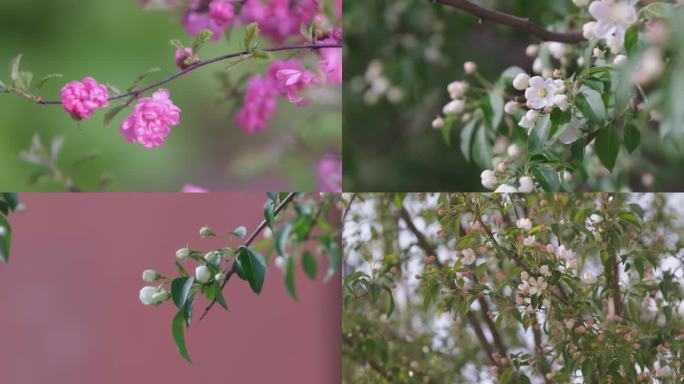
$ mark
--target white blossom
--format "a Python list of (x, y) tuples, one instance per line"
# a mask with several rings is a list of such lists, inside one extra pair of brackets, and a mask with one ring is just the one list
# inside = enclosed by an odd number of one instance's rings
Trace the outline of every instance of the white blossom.
[(176, 253), (176, 258), (180, 260), (184, 260), (188, 258), (190, 254), (190, 249), (188, 248), (180, 248), (182, 249), (178, 249)]
[(529, 82), (530, 87), (525, 92), (525, 96), (527, 100), (527, 106), (532, 109), (542, 109), (546, 107), (552, 107), (554, 104), (554, 98), (556, 91), (556, 87), (553, 79), (548, 78), (546, 79), (540, 76), (535, 76), (530, 79)]
[(514, 101), (508, 101), (504, 106), (504, 111), (508, 114), (513, 114), (517, 112), (519, 110), (520, 104)]
[(518, 192), (517, 188), (514, 187), (509, 185), (503, 184), (502, 184), (493, 192), (498, 193), (514, 193)]
[(662, 58), (662, 54), (659, 48), (655, 47), (651, 47), (646, 50), (643, 55), (640, 63), (636, 71), (634, 72), (633, 77), (634, 81), (640, 84), (647, 84), (659, 78), (663, 73), (665, 69), (665, 64)]
[(196, 267), (195, 274), (195, 279), (199, 282), (203, 284), (208, 282), (211, 278), (211, 273), (209, 269), (205, 265), (201, 265), (201, 266)]
[(561, 260), (568, 260), (574, 258), (575, 254), (571, 249), (567, 249), (564, 245), (560, 245), (556, 250), (556, 257)]
[(445, 122), (443, 118), (441, 117), (436, 117), (432, 122), (432, 127), (435, 129), (441, 129), (445, 124)]
[(535, 184), (533, 179), (529, 176), (524, 176), (519, 179), (520, 188), (517, 190), (522, 193), (529, 193), (533, 192), (535, 188)]
[(656, 369), (656, 371), (655, 373), (657, 377), (662, 378), (667, 378), (672, 377), (672, 371), (670, 367), (668, 366), (663, 366), (663, 367)]
[(523, 241), (523, 245), (528, 246), (534, 246), (536, 243), (536, 239), (534, 235), (530, 235), (526, 237), (525, 237)]
[(470, 265), (474, 263), (476, 259), (476, 255), (474, 251), (469, 248), (467, 248), (462, 250), (461, 255), (462, 253), (462, 264), (466, 265)]
[(453, 100), (444, 106), (443, 111), (444, 115), (454, 114), (458, 114), (464, 111), (465, 107), (465, 103), (461, 100), (459, 99), (455, 99), (457, 100)]
[(541, 58), (536, 58), (533, 63), (533, 72), (539, 74), (540, 74), (543, 72), (544, 68), (544, 64)]
[(551, 302), (550, 300), (545, 298), (542, 302), (542, 307), (546, 309), (550, 308), (551, 304)]
[(222, 272), (219, 273), (218, 273), (214, 276), (214, 280), (218, 282), (219, 283), (223, 283), (226, 277), (226, 274)]
[(539, 270), (540, 274), (541, 274), (544, 276), (550, 276), (551, 274), (550, 270), (548, 266), (549, 265), (542, 265)]
[(493, 189), (497, 187), (498, 181), (495, 172), (491, 170), (486, 170), (481, 173), (481, 182), (484, 187), (488, 189)]
[(620, 66), (620, 65), (624, 65), (627, 61), (627, 56), (623, 55), (618, 55), (614, 58), (613, 63), (614, 64)]
[(531, 109), (523, 116), (518, 124), (521, 127), (530, 130), (533, 128), (536, 122), (540, 115), (539, 112), (533, 109)]
[(285, 260), (284, 257), (280, 256), (277, 256), (275, 260), (275, 265), (277, 268), (282, 270), (283, 269), (285, 264)]
[(529, 86), (529, 82), (530, 78), (529, 75), (523, 73), (519, 73), (513, 80), (513, 87), (517, 90), (522, 91), (528, 88)]
[(547, 282), (545, 282), (543, 277), (539, 276), (541, 277), (536, 278), (532, 277), (528, 280), (529, 286), (530, 284), (529, 294), (531, 295), (535, 295), (540, 296), (543, 292), (548, 286)]
[(464, 63), (464, 70), (466, 74), (474, 74), (477, 70), (477, 66), (474, 62), (470, 61)]
[(521, 218), (516, 221), (516, 226), (521, 229), (528, 230), (530, 230), (532, 226), (531, 220), (527, 218)]
[(583, 29), (582, 33), (584, 38), (588, 40), (592, 40), (597, 38), (596, 31), (597, 26), (597, 22), (593, 21), (586, 23), (583, 25)]
[(624, 35), (628, 28), (637, 21), (637, 12), (634, 6), (636, 0), (623, 1), (617, 0), (599, 0), (591, 2), (588, 9), (592, 17), (597, 21), (596, 28), (594, 32), (598, 38), (607, 39), (611, 38), (615, 40), (624, 41)]
[(469, 84), (467, 82), (463, 81), (454, 81), (447, 86), (447, 90), (451, 97), (455, 99), (461, 97), (466, 93), (469, 88)]
[(535, 57), (538, 55), (539, 51), (539, 45), (533, 44), (526, 46), (525, 54), (529, 57)]
[(585, 284), (592, 284), (596, 282), (597, 280), (595, 274), (591, 272), (587, 271), (588, 272), (584, 272), (581, 277), (581, 281)]
[(139, 297), (140, 301), (145, 305), (155, 305), (160, 303), (168, 298), (168, 293), (163, 289), (153, 286), (145, 286), (140, 290)]
[(216, 251), (212, 251), (205, 254), (204, 259), (209, 263), (216, 265), (220, 264), (221, 260), (221, 254)]
[(558, 42), (552, 42), (547, 45), (549, 46), (548, 47), (549, 51), (554, 58), (558, 60), (562, 59), (562, 58), (565, 54), (567, 50), (567, 48), (565, 44)]
[(525, 280), (520, 284), (518, 285), (518, 289), (522, 295), (527, 295), (529, 294), (530, 286), (527, 280)]
[(507, 151), (508, 156), (512, 158), (515, 158), (521, 155), (522, 152), (519, 145), (517, 144), (510, 144), (512, 145), (508, 146)]
[(520, 277), (523, 282), (527, 282), (525, 281), (529, 280), (529, 276), (528, 272), (524, 271), (523, 271), (520, 273)]
[(554, 97), (554, 104), (559, 107), (561, 111), (565, 111), (569, 108), (569, 104), (567, 95), (561, 94), (556, 94)]
[(142, 279), (147, 282), (151, 282), (155, 281), (161, 277), (156, 271), (149, 269), (148, 269), (144, 271), (143, 270)]

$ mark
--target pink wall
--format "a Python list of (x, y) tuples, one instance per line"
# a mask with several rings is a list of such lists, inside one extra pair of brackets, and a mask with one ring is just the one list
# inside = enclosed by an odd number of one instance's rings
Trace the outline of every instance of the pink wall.
[[(28, 205), (28, 212), (11, 215), (15, 238), (10, 264), (0, 266), (0, 384), (51, 383), (55, 384), (96, 383), (273, 383), (324, 384), (340, 382), (341, 362), (341, 297), (339, 279), (311, 282), (299, 272), (297, 284), (301, 302), (294, 302), (286, 292), (280, 272), (271, 263), (262, 295), (257, 298), (243, 280), (231, 281), (224, 294), (232, 310), (226, 312), (217, 306), (204, 321), (195, 323), (186, 338), (194, 364), (186, 363), (177, 353), (171, 337), (170, 325), (174, 307), (169, 302), (157, 308), (143, 306), (138, 299), (138, 291), (144, 284), (140, 276), (145, 268), (154, 268), (163, 273), (172, 274), (175, 250), (189, 243), (199, 248), (221, 245), (220, 241), (200, 239), (196, 231), (205, 224), (223, 233), (243, 224), (251, 231), (260, 221), (265, 194), (22, 194), (20, 199)], [(207, 303), (203, 297), (196, 308), (201, 309)]]

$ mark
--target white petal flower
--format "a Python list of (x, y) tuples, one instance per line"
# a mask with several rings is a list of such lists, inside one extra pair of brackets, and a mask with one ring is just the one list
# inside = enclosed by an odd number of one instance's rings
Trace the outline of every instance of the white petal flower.
[(560, 245), (556, 250), (556, 257), (561, 260), (569, 260), (574, 258), (575, 254), (571, 249), (567, 249), (564, 245)]
[(533, 179), (529, 176), (524, 176), (519, 179), (520, 188), (517, 190), (522, 193), (529, 193), (533, 192), (535, 188), (535, 184)]
[(585, 23), (583, 26), (583, 31), (582, 33), (584, 38), (588, 40), (592, 40), (597, 38), (596, 31), (597, 26), (597, 22), (593, 21), (591, 22)]
[(561, 134), (558, 139), (562, 143), (567, 145), (572, 143), (576, 141), (580, 137), (581, 133), (579, 126), (579, 121), (573, 116), (571, 122)]
[(525, 295), (529, 294), (530, 287), (528, 281), (522, 281), (524, 282), (518, 285), (518, 290), (519, 290), (521, 294)]
[(552, 42), (547, 45), (549, 46), (548, 47), (549, 51), (554, 58), (560, 61), (565, 54), (567, 50), (567, 48), (565, 44), (557, 42)]
[(530, 230), (532, 226), (531, 220), (527, 218), (521, 218), (516, 221), (516, 226), (521, 229), (528, 230)]
[(203, 283), (203, 284), (208, 282), (211, 278), (211, 273), (209, 269), (204, 265), (203, 265), (196, 267), (195, 274), (195, 278), (198, 282)]
[(581, 277), (581, 281), (585, 284), (592, 284), (596, 282), (597, 280), (595, 275), (594, 274), (594, 273), (587, 271), (588, 272), (584, 272)]
[(466, 74), (474, 74), (477, 70), (477, 66), (474, 62), (470, 61), (464, 63), (464, 70)]
[(513, 87), (517, 90), (522, 91), (528, 88), (529, 86), (529, 82), (530, 78), (528, 74), (520, 73), (514, 78), (513, 83)]
[(529, 235), (531, 236), (527, 236), (523, 241), (523, 245), (528, 246), (534, 246), (536, 243), (536, 239), (534, 235)]
[(597, 22), (595, 33), (597, 37), (604, 39), (614, 36), (618, 36), (623, 38), (626, 31), (629, 27), (637, 21), (637, 12), (634, 6), (635, 1), (605, 0), (598, 0), (592, 2), (589, 6), (589, 12)]
[(550, 270), (548, 266), (549, 265), (544, 265), (540, 267), (540, 274), (542, 274), (544, 276), (550, 276), (551, 274)]
[(153, 295), (154, 295), (159, 292), (158, 288), (153, 286), (145, 286), (140, 290), (139, 297), (140, 301), (145, 305), (150, 305), (154, 304)]
[(554, 101), (555, 105), (559, 107), (562, 111), (566, 111), (569, 107), (568, 99), (567, 95), (562, 94), (558, 94), (554, 96)]
[(556, 85), (556, 94), (561, 94), (566, 92), (566, 85), (564, 80), (559, 79), (555, 79), (554, 82), (555, 87)]
[(655, 373), (657, 377), (662, 378), (668, 378), (673, 376), (671, 368), (667, 366), (663, 366), (663, 367), (656, 369), (656, 371)]
[(533, 63), (533, 72), (537, 74), (541, 74), (544, 70), (544, 64), (541, 58), (536, 58)]
[(498, 193), (514, 193), (518, 192), (516, 187), (515, 189), (515, 187), (504, 184), (502, 184), (493, 192)]
[(614, 58), (613, 63), (614, 64), (620, 66), (620, 65), (624, 65), (627, 61), (627, 56), (623, 55), (618, 55)]
[(545, 79), (540, 76), (534, 76), (529, 81), (530, 87), (525, 92), (525, 96), (527, 100), (527, 106), (532, 109), (542, 109), (546, 107), (550, 107), (554, 105), (554, 98), (556, 91), (556, 87), (552, 78)]
[(170, 296), (168, 292), (164, 289), (159, 289), (156, 293), (152, 295), (152, 304), (156, 305), (161, 303), (168, 299), (169, 299)]
[(210, 253), (205, 254), (204, 259), (209, 263), (216, 265), (220, 264), (221, 260), (221, 255), (219, 252), (215, 251), (208, 252)]
[(536, 279), (532, 277), (528, 280), (530, 286), (529, 293), (531, 295), (535, 295), (540, 296), (543, 292), (548, 286), (547, 282), (545, 282), (543, 277), (539, 276), (541, 277), (536, 278)]
[(508, 114), (513, 114), (517, 112), (519, 110), (520, 104), (514, 101), (510, 101), (506, 103), (504, 107), (504, 111)]
[(498, 181), (495, 172), (491, 170), (486, 170), (481, 173), (481, 182), (484, 187), (488, 189), (495, 189), (498, 184)]
[(524, 271), (522, 271), (520, 275), (521, 280), (524, 282), (527, 282), (525, 281), (529, 280), (529, 276), (528, 272)]
[(474, 263), (476, 260), (476, 256), (475, 252), (471, 249), (467, 248), (462, 250), (461, 255), (462, 253), (462, 264), (466, 265), (470, 265)]
[(551, 302), (550, 300), (545, 298), (542, 302), (542, 307), (547, 309), (550, 308), (551, 304)]
[(515, 158), (521, 155), (522, 152), (519, 145), (517, 144), (511, 144), (507, 149), (507, 153), (509, 157), (514, 158)]
[(538, 111), (531, 109), (523, 116), (518, 124), (519, 126), (528, 130), (528, 131), (532, 129), (540, 115)]
[(461, 100), (459, 99), (455, 99), (457, 100), (453, 100), (444, 106), (443, 111), (444, 115), (454, 114), (458, 114), (464, 111), (465, 107), (465, 103)]
[(450, 95), (454, 98), (458, 98), (463, 96), (467, 91), (469, 87), (468, 83), (464, 81), (454, 81), (447, 86), (447, 90)]

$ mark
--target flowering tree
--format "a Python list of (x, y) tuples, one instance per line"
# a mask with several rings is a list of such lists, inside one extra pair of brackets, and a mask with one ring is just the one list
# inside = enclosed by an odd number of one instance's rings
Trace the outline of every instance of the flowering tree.
[[(344, 152), (352, 154), (346, 165), (350, 183), (355, 182), (360, 190), (382, 190), (373, 184), (378, 178), (371, 174), (364, 179), (369, 163), (383, 169), (398, 168), (395, 179), (407, 179), (397, 190), (413, 190), (416, 183), (433, 185), (426, 190), (476, 191), (482, 188), (505, 191), (576, 191), (679, 190), (684, 180), (669, 173), (679, 168), (684, 157), (684, 133), (679, 95), (682, 68), (681, 27), (684, 14), (678, 1), (628, 0), (551, 0), (532, 3), (524, 0), (433, 0), (427, 1), (382, 1), (373, 7), (346, 8), (346, 22), (359, 28), (349, 30), (346, 39), (352, 53), (347, 64), (349, 98), (345, 98), (345, 119), (351, 122)], [(373, 157), (373, 136), (392, 141), (398, 153), (390, 161), (383, 158), (393, 154), (388, 148), (383, 151), (384, 156)], [(365, 119), (374, 129), (372, 134), (355, 128)], [(382, 49), (372, 49), (387, 35), (392, 36)], [(479, 184), (474, 175), (486, 170)], [(428, 131), (431, 124), (438, 132)], [(435, 143), (441, 134), (443, 143)]]
[(345, 253), (343, 332), (346, 382), (408, 383), (493, 382), (509, 383), (548, 382), (623, 383), (682, 382), (681, 362), (684, 351), (683, 291), (682, 286), (684, 254), (681, 195), (582, 194), (507, 194), (369, 195), (355, 194), (346, 215), (343, 237)]
[(21, 210), (25, 208), (19, 203), (18, 195), (15, 193), (1, 193), (0, 196), (0, 261), (6, 264), (9, 260), (11, 247), (12, 233), (11, 227), (8, 218), (9, 213), (16, 210)]
[[(165, 0), (141, 0), (142, 5), (150, 9), (179, 11), (182, 25), (194, 39), (190, 46), (185, 46), (181, 40), (170, 41), (176, 49), (174, 61), (179, 71), (160, 80), (144, 85), (145, 80), (161, 69), (155, 68), (144, 72), (123, 91), (112, 85), (87, 76), (80, 80), (72, 80), (62, 87), (60, 100), (51, 100), (41, 95), (40, 90), (50, 80), (63, 77), (59, 74), (51, 74), (44, 77), (32, 87), (33, 74), (21, 67), (22, 55), (18, 55), (11, 63), (11, 71), (9, 84), (0, 81), (0, 92), (18, 95), (40, 105), (61, 105), (70, 116), (80, 124), (94, 116), (99, 109), (108, 109), (103, 118), (105, 124), (109, 124), (123, 111), (130, 110), (119, 126), (120, 132), (126, 142), (153, 148), (163, 145), (175, 127), (181, 125), (182, 108), (173, 102), (171, 93), (163, 86), (196, 70), (218, 63), (224, 63), (223, 92), (230, 95), (239, 109), (234, 118), (234, 123), (250, 135), (266, 130), (276, 111), (279, 99), (283, 98), (295, 106), (303, 107), (318, 101), (336, 99), (327, 94), (342, 83), (342, 32), (340, 26), (342, 13), (341, 0), (191, 0), (187, 1)], [(22, 158), (41, 167), (46, 174), (62, 180), (66, 189), (78, 189), (73, 181), (57, 166), (59, 151), (47, 150), (38, 138)], [(318, 166), (319, 189), (327, 191), (341, 190), (341, 167), (339, 151), (321, 154)], [(229, 42), (242, 35), (242, 50), (212, 58), (201, 58), (201, 50), (206, 44), (219, 41), (224, 35)], [(255, 68), (264, 63), (269, 63), (264, 74), (252, 72), (238, 79), (231, 78), (229, 71), (239, 65), (251, 65)], [(331, 145), (340, 143), (323, 143), (326, 152)], [(263, 47), (263, 40), (270, 42), (271, 46)], [(241, 34), (232, 30), (242, 26)]]
[[(246, 227), (240, 226), (227, 234), (227, 247), (202, 251), (188, 246), (177, 250), (175, 265), (177, 272), (174, 277), (168, 277), (152, 269), (146, 270), (141, 274), (144, 281), (155, 284), (143, 287), (139, 294), (140, 301), (145, 305), (157, 306), (171, 300), (178, 310), (172, 321), (172, 335), (180, 353), (186, 360), (190, 361), (184, 335), (184, 327), (190, 327), (197, 298), (203, 295), (209, 301), (200, 318), (204, 318), (216, 303), (228, 310), (228, 302), (223, 294), (223, 289), (234, 275), (247, 282), (255, 294), (260, 294), (266, 277), (267, 265), (275, 253), (275, 266), (282, 271), (285, 286), (291, 296), (297, 301), (295, 274), (298, 260), (303, 271), (309, 278), (314, 279), (319, 275), (319, 259), (316, 255), (326, 255), (329, 261), (325, 279), (329, 279), (336, 274), (341, 258), (338, 209), (339, 195), (330, 193), (320, 197), (310, 195), (291, 193), (269, 193), (263, 212), (264, 220), (248, 235)], [(204, 238), (218, 236), (211, 228), (204, 226), (199, 231), (199, 235)], [(188, 262), (192, 262), (194, 271), (185, 269)], [(259, 236), (265, 231), (269, 234), (258, 241)]]

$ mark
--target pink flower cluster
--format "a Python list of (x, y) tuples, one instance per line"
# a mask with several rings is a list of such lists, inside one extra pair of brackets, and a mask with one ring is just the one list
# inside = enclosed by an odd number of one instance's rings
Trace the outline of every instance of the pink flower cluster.
[(179, 69), (183, 70), (187, 68), (192, 64), (189, 59), (193, 59), (193, 52), (192, 48), (187, 47), (182, 50), (178, 49), (175, 54), (176, 65)]
[(290, 37), (299, 34), (301, 25), (310, 23), (317, 14), (319, 7), (319, 0), (299, 0), (295, 2), (288, 0), (269, 0), (265, 2), (262, 0), (247, 0), (243, 7), (241, 15), (241, 20), (245, 23), (257, 22), (264, 36), (268, 37), (273, 43), (280, 44)]
[(98, 84), (94, 78), (90, 77), (86, 77), (82, 82), (77, 81), (73, 81), (64, 86), (61, 91), (61, 99), (64, 109), (76, 120), (82, 120), (90, 118), (95, 110), (99, 108), (104, 108), (108, 106), (108, 88), (104, 85)]
[(181, 21), (187, 31), (191, 36), (195, 36), (201, 31), (205, 29), (210, 29), (213, 33), (212, 40), (218, 41), (235, 17), (234, 5), (232, 0), (191, 0), (188, 9), (183, 16)]
[(253, 134), (266, 128), (268, 121), (276, 110), (277, 96), (287, 96), (289, 101), (300, 106), (306, 105), (312, 101), (303, 97), (301, 92), (316, 81), (314, 74), (305, 69), (298, 60), (276, 60), (269, 66), (266, 76), (257, 75), (252, 77), (248, 83), (243, 106), (236, 117), (236, 123), (245, 129), (248, 134)]
[(325, 156), (319, 161), (318, 168), (318, 177), (319, 183), (318, 190), (322, 192), (342, 192), (342, 183), (343, 171), (342, 162), (337, 158)]
[(164, 139), (170, 134), (170, 126), (178, 125), (180, 122), (180, 114), (181, 110), (170, 101), (168, 89), (159, 89), (150, 97), (140, 99), (133, 111), (121, 124), (120, 130), (126, 140), (130, 143), (138, 142), (147, 148), (151, 148), (159, 146), (164, 143)]
[[(338, 85), (342, 84), (343, 78), (343, 65), (342, 48), (324, 48), (319, 50), (321, 55), (320, 64), (321, 69), (326, 76), (329, 82), (333, 85)], [(321, 41), (318, 43), (327, 44), (341, 43), (342, 39), (342, 34), (341, 29), (335, 29), (332, 33), (332, 37)]]

